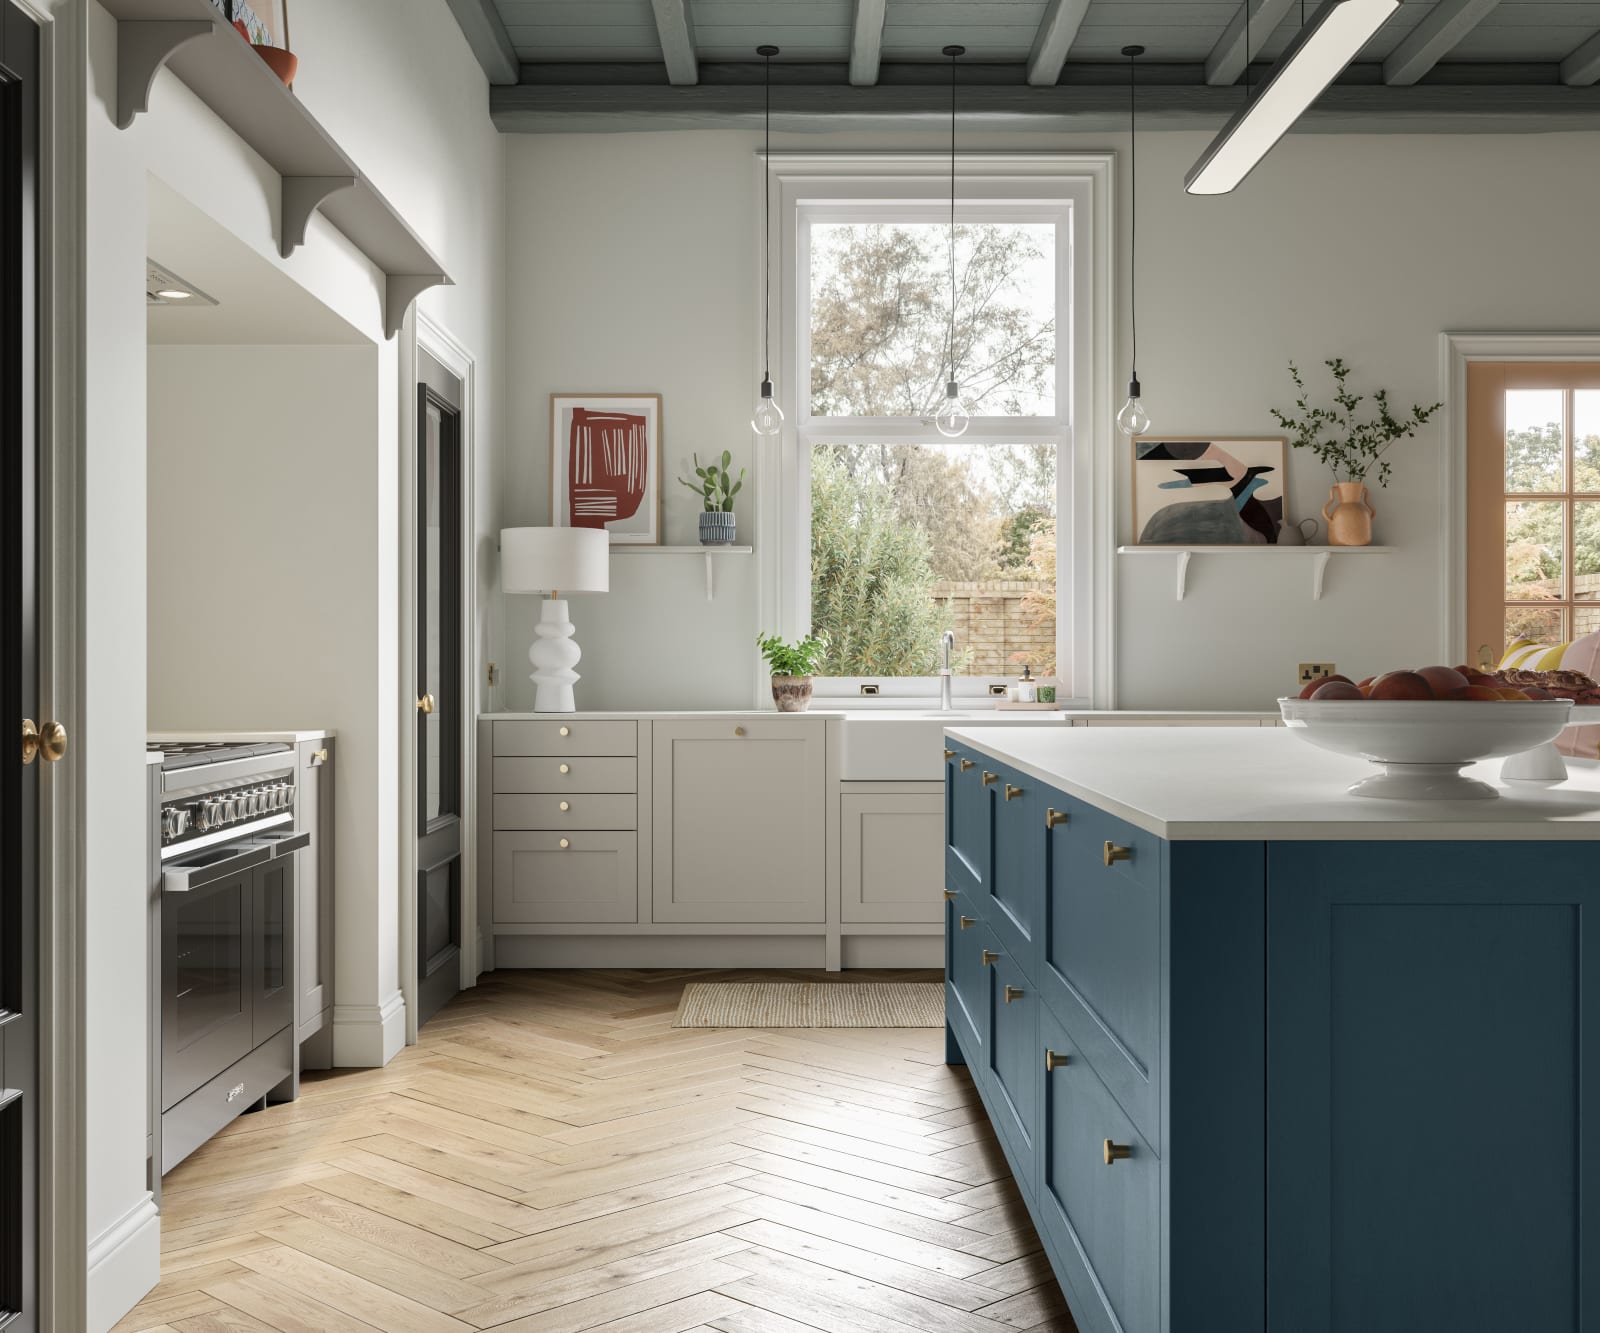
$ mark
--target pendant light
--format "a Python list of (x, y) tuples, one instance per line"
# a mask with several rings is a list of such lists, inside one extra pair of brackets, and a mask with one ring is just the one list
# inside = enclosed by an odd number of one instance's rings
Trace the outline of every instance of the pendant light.
[(954, 438), (962, 436), (969, 426), (970, 414), (961, 398), (955, 363), (956, 274), (955, 246), (956, 242), (955, 212), (956, 196), (956, 61), (967, 49), (960, 45), (946, 45), (941, 53), (950, 58), (951, 93), (950, 112), (949, 278), (949, 310), (948, 314), (945, 399), (935, 419), (935, 427), (944, 436)]
[(1136, 90), (1135, 61), (1146, 50), (1142, 45), (1128, 45), (1120, 53), (1129, 58), (1130, 118), (1130, 317), (1132, 352), (1128, 397), (1116, 418), (1118, 431), (1134, 438), (1149, 430), (1151, 421), (1141, 399), (1141, 389), (1137, 369), (1137, 312), (1136, 287), (1137, 195), (1136, 130)]
[(770, 262), (770, 91), (771, 59), (779, 53), (778, 46), (763, 44), (756, 49), (765, 62), (765, 146), (763, 158), (764, 223), (763, 232), (764, 266), (764, 297), (763, 320), (764, 372), (751, 425), (754, 431), (760, 436), (776, 436), (782, 429), (784, 416), (774, 397), (770, 368), (771, 269)]

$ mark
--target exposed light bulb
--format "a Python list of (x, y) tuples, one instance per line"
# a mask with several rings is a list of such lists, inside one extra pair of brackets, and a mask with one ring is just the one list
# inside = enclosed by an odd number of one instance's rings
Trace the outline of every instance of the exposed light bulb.
[(970, 420), (970, 413), (961, 398), (958, 382), (953, 379), (947, 381), (945, 401), (934, 421), (935, 426), (942, 435), (953, 438), (962, 436), (968, 428)]
[(780, 433), (785, 417), (773, 396), (773, 387), (769, 378), (762, 381), (760, 393), (751, 422), (752, 429), (760, 436), (773, 436)]
[(1150, 428), (1151, 420), (1141, 398), (1141, 386), (1135, 377), (1130, 381), (1128, 398), (1117, 415), (1116, 422), (1118, 430), (1124, 435), (1135, 437), (1146, 433)]

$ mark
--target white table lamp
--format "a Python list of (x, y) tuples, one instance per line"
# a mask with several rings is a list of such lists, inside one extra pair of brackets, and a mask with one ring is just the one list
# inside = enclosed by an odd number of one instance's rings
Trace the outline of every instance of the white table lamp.
[(574, 684), (580, 677), (574, 669), (581, 657), (563, 593), (608, 592), (610, 536), (605, 530), (567, 527), (525, 527), (500, 530), (502, 589), (508, 594), (548, 593), (529, 653), (536, 693), (534, 709), (539, 712), (575, 712)]

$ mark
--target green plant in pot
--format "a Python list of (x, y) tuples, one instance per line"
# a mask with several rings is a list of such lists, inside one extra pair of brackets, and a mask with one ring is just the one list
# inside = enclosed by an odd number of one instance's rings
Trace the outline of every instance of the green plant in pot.
[(800, 712), (806, 710), (812, 698), (814, 674), (825, 658), (828, 645), (826, 637), (809, 636), (792, 644), (775, 635), (760, 635), (756, 642), (771, 671), (772, 694), (778, 710), (784, 712)]
[(695, 480), (679, 477), (680, 482), (702, 497), (703, 509), (699, 521), (700, 540), (703, 545), (728, 545), (735, 541), (736, 522), (733, 510), (733, 499), (743, 487), (746, 472), (742, 468), (737, 480), (730, 476), (731, 452), (724, 450), (719, 464), (716, 460), (703, 468), (698, 462), (697, 454), (692, 455)]
[(1302, 375), (1292, 360), (1288, 367), (1298, 393), (1293, 411), (1270, 409), (1275, 420), (1287, 433), (1291, 447), (1308, 450), (1334, 473), (1330, 498), (1321, 511), (1328, 522), (1328, 542), (1335, 546), (1370, 546), (1374, 511), (1367, 489), (1369, 479), (1386, 488), (1392, 470), (1386, 453), (1395, 443), (1410, 438), (1442, 408), (1442, 402), (1426, 407), (1415, 405), (1397, 417), (1390, 409), (1387, 390), (1379, 389), (1372, 394), (1373, 409), (1363, 421), (1356, 415), (1366, 396), (1353, 393), (1347, 384), (1351, 368), (1339, 357), (1324, 361), (1334, 380), (1333, 406), (1313, 406)]

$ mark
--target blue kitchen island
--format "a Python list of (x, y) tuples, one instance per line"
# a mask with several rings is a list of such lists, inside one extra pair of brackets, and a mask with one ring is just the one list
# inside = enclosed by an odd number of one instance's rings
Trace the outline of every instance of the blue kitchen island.
[[(1564, 785), (1503, 784), (1499, 801), (1381, 802), (1345, 794), (1370, 765), (1313, 749), (1285, 730), (957, 728), (945, 739), (947, 1059), (969, 1068), (1081, 1333), (1553, 1333), (1600, 1329), (1600, 874), (1600, 765), (1574, 763)], [(1493, 783), (1494, 761), (1467, 771)]]

